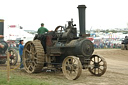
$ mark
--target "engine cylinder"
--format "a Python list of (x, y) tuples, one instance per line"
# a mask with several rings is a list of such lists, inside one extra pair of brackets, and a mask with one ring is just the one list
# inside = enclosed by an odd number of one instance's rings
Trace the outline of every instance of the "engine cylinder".
[(87, 57), (91, 56), (94, 50), (94, 48), (93, 44), (90, 40), (84, 39), (85, 40), (80, 40), (82, 41), (78, 42), (75, 48), (75, 53), (78, 55), (82, 54), (83, 56)]

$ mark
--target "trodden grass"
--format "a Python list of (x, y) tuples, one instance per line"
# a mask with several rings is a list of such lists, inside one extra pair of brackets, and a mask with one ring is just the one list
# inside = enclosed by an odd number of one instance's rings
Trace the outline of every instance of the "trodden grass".
[(12, 74), (11, 75), (10, 82), (7, 82), (7, 73), (5, 72), (1, 72), (0, 70), (0, 85), (58, 85), (56, 83), (43, 80), (39, 79), (34, 79), (30, 77), (26, 76), (22, 76), (15, 74), (16, 75)]

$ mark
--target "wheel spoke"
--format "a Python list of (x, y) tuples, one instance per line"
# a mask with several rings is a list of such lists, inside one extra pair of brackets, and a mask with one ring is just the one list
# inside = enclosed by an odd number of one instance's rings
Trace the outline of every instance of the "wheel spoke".
[(75, 74), (77, 74), (77, 70), (74, 70)]
[(37, 53), (35, 51), (33, 54), (32, 52), (33, 59), (37, 59)]
[(37, 60), (39, 58), (35, 57), (33, 58)]
[(99, 66), (103, 66), (105, 65), (101, 65)]
[(75, 59), (71, 59), (71, 64), (73, 64), (73, 60)]
[(94, 58), (94, 62), (97, 62), (95, 60), (95, 56)]
[(72, 71), (69, 71), (69, 75), (72, 75)]
[(100, 68), (97, 68), (101, 71), (104, 71)]
[(96, 75), (96, 68), (94, 68), (94, 72)]
[(101, 60), (97, 63), (101, 63), (102, 62), (102, 58)]
[(30, 64), (28, 68), (29, 68), (30, 71), (32, 68), (32, 66)]
[(98, 75), (99, 73), (99, 67), (98, 69)]
[(67, 61), (67, 65), (70, 65), (70, 61)]
[(27, 49), (24, 51), (29, 53), (31, 52)]
[(92, 60), (90, 60), (93, 62), (96, 62)]
[(32, 60), (30, 64), (33, 69), (34, 65), (33, 62), (34, 64), (34, 62)]
[(99, 57), (97, 57), (97, 62), (99, 62)]
[(76, 61), (74, 58), (73, 65)]
[(93, 68), (90, 70), (94, 70), (94, 66)]

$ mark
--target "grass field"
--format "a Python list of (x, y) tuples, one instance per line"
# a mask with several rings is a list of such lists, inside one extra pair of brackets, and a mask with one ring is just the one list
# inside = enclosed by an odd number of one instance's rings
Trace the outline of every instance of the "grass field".
[(46, 80), (36, 79), (32, 78), (28, 76), (25, 76), (21, 75), (23, 76), (13, 73), (11, 73), (11, 75), (10, 82), (7, 82), (7, 72), (0, 72), (0, 85), (59, 85), (53, 82), (50, 82)]

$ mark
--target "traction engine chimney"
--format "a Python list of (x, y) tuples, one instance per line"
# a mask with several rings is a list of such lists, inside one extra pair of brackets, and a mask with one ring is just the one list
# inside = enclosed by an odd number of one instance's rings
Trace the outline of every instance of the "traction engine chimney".
[(79, 24), (80, 34), (78, 35), (82, 36), (86, 34), (85, 21), (85, 9), (88, 8), (84, 5), (78, 5), (78, 8), (77, 6), (79, 13)]

